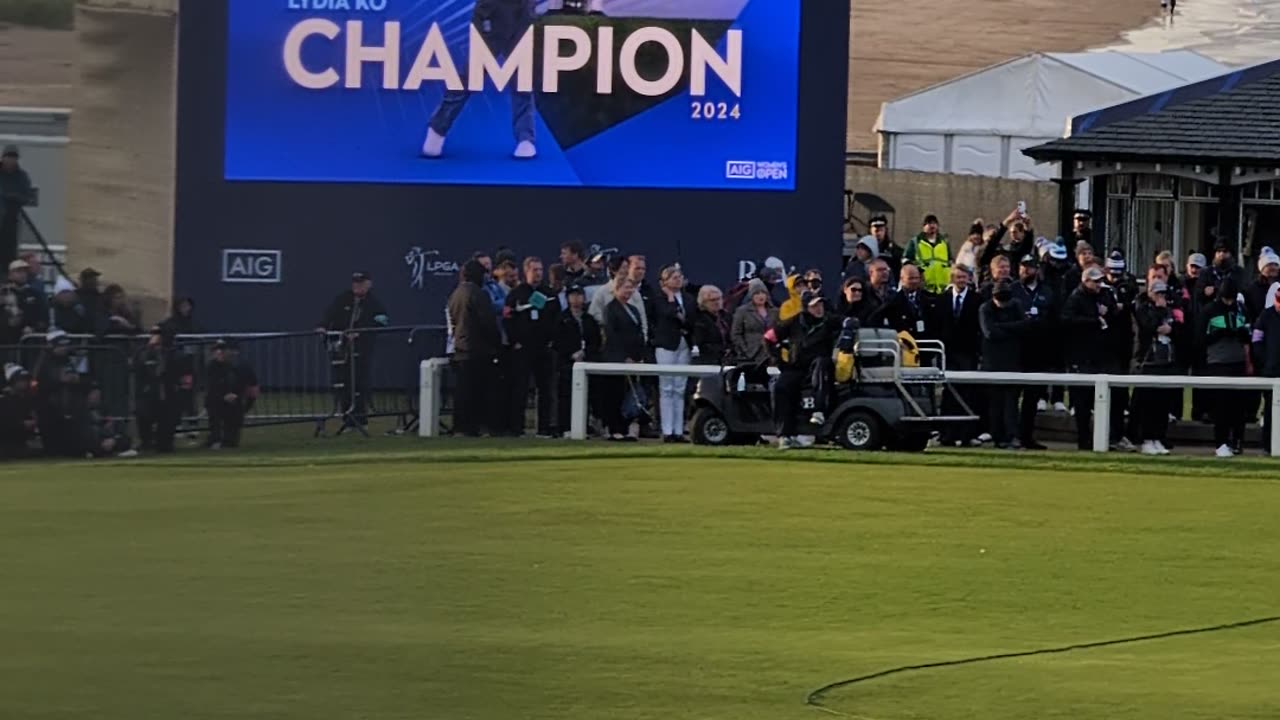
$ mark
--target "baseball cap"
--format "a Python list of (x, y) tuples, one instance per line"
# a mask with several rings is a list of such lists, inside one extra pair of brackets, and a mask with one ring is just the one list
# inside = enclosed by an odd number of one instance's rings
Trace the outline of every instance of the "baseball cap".
[(871, 218), (868, 224), (869, 227), (882, 226), (888, 226), (887, 218), (883, 215), (876, 215)]
[(5, 381), (11, 383), (17, 378), (22, 377), (30, 377), (30, 375), (26, 369), (19, 365), (14, 363), (9, 363), (4, 366), (4, 377)]
[(1031, 254), (1028, 254), (1023, 256), (1019, 264), (1023, 266), (1034, 267), (1039, 267), (1039, 262), (1037, 258)]
[(101, 277), (101, 273), (92, 267), (88, 267), (81, 271), (80, 276), (82, 280), (89, 277)]
[(70, 344), (71, 339), (66, 332), (60, 329), (55, 329), (48, 332), (46, 336), (47, 343), (51, 345), (65, 345)]
[(812, 291), (805, 291), (801, 296), (802, 306), (808, 307), (825, 302), (824, 297), (819, 293)]
[(1188, 258), (1187, 264), (1193, 266), (1200, 268), (1204, 268), (1208, 266), (1207, 258), (1204, 254), (1196, 252), (1198, 253), (1192, 253)]
[(1091, 218), (1091, 211), (1087, 209), (1080, 208), (1075, 210), (1072, 217), (1087, 218)]
[(17, 146), (13, 144), (9, 144), (5, 146), (1, 155), (0, 156), (8, 156), (19, 157), (20, 155), (19, 151)]
[(577, 294), (580, 295), (585, 295), (585, 289), (579, 284), (575, 283), (568, 285), (565, 289), (566, 296)]
[(1095, 266), (1091, 266), (1083, 272), (1082, 278), (1085, 280), (1101, 280), (1104, 276), (1102, 270)]
[(30, 269), (30, 265), (24, 260), (20, 259), (16, 259), (11, 262), (8, 267), (9, 271)]
[(1258, 264), (1258, 270), (1261, 271), (1269, 265), (1276, 264), (1280, 264), (1280, 256), (1274, 253), (1264, 254), (1259, 257)]
[(352, 274), (351, 278), (352, 282), (362, 282), (371, 279), (371, 276), (366, 272), (361, 271), (357, 271)]
[(74, 292), (76, 289), (73, 283), (65, 277), (60, 276), (55, 280), (54, 287), (54, 294), (56, 295), (65, 292)]

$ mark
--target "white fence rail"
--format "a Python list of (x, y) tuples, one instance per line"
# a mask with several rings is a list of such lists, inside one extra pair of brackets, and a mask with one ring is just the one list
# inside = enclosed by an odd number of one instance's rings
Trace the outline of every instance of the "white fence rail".
[[(1280, 458), (1280, 378), (1081, 374), (947, 371), (946, 381), (957, 384), (999, 385), (1058, 385), (1076, 387), (1094, 387), (1093, 451), (1103, 453), (1109, 451), (1111, 390), (1112, 386), (1178, 389), (1189, 388), (1206, 389), (1271, 391), (1272, 422), (1265, 430), (1271, 434), (1271, 456)], [(573, 365), (572, 382), (570, 439), (586, 440), (588, 417), (588, 379), (589, 375), (683, 377), (695, 378), (719, 375), (722, 369), (716, 366), (606, 363), (580, 363)], [(422, 362), (420, 393), (421, 419), (419, 433), (423, 438), (438, 435), (441, 401), (441, 373), (448, 364), (447, 360), (437, 358)]]

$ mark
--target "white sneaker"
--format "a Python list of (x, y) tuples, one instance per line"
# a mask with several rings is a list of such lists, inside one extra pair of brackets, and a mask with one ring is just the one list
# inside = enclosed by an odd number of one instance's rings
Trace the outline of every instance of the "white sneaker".
[(119, 453), (117, 455), (118, 458), (126, 459), (135, 458), (139, 455), (138, 451), (134, 449), (130, 449)]
[(518, 143), (514, 151), (514, 157), (518, 159), (531, 159), (536, 157), (537, 153), (536, 147), (532, 141), (525, 140)]
[(801, 448), (810, 448), (816, 445), (816, 437), (811, 435), (802, 435), (795, 438), (796, 445)]
[(990, 433), (982, 432), (976, 439), (981, 443), (987, 443), (992, 442), (993, 438)]
[(1140, 452), (1144, 455), (1157, 456), (1162, 454), (1153, 441), (1143, 441)]
[(815, 425), (823, 425), (825, 422), (825, 414), (821, 412), (816, 412), (811, 415), (810, 422)]
[(428, 127), (428, 132), (422, 149), (422, 153), (425, 157), (432, 158), (438, 158), (442, 156), (445, 139), (445, 137)]
[(1162, 442), (1157, 440), (1153, 442), (1155, 446), (1160, 455), (1170, 455), (1171, 451), (1166, 447), (1164, 446)]
[(1046, 400), (1042, 399), (1037, 402), (1037, 412), (1041, 413), (1046, 412), (1048, 408), (1048, 404)]
[(798, 448), (799, 444), (795, 438), (789, 437), (780, 437), (778, 441), (778, 448), (781, 450), (788, 450)]
[(1234, 457), (1234, 453), (1229, 445), (1223, 444), (1216, 450), (1215, 455), (1219, 458), (1230, 458)]
[(1053, 404), (1053, 408), (1054, 412), (1067, 414), (1068, 410), (1066, 404), (1060, 401)]

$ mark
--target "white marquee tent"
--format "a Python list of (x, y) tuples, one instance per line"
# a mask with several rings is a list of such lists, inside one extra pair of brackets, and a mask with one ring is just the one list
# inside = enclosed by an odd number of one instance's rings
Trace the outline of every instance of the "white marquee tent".
[(880, 163), (883, 168), (991, 176), (1044, 181), (1057, 176), (1056, 168), (1049, 164), (1038, 166), (1020, 150), (1062, 137), (1071, 117), (1230, 72), (1230, 68), (1193, 51), (1181, 50), (1159, 53), (1135, 53), (1112, 51), (1077, 53), (1032, 53), (884, 103), (875, 129), (880, 135)]

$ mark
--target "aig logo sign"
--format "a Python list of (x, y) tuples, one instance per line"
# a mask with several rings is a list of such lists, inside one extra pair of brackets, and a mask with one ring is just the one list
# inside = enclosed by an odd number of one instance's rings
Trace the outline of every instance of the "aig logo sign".
[(282, 278), (281, 252), (277, 250), (224, 249), (222, 256), (222, 283), (266, 283), (271, 284), (280, 283)]

